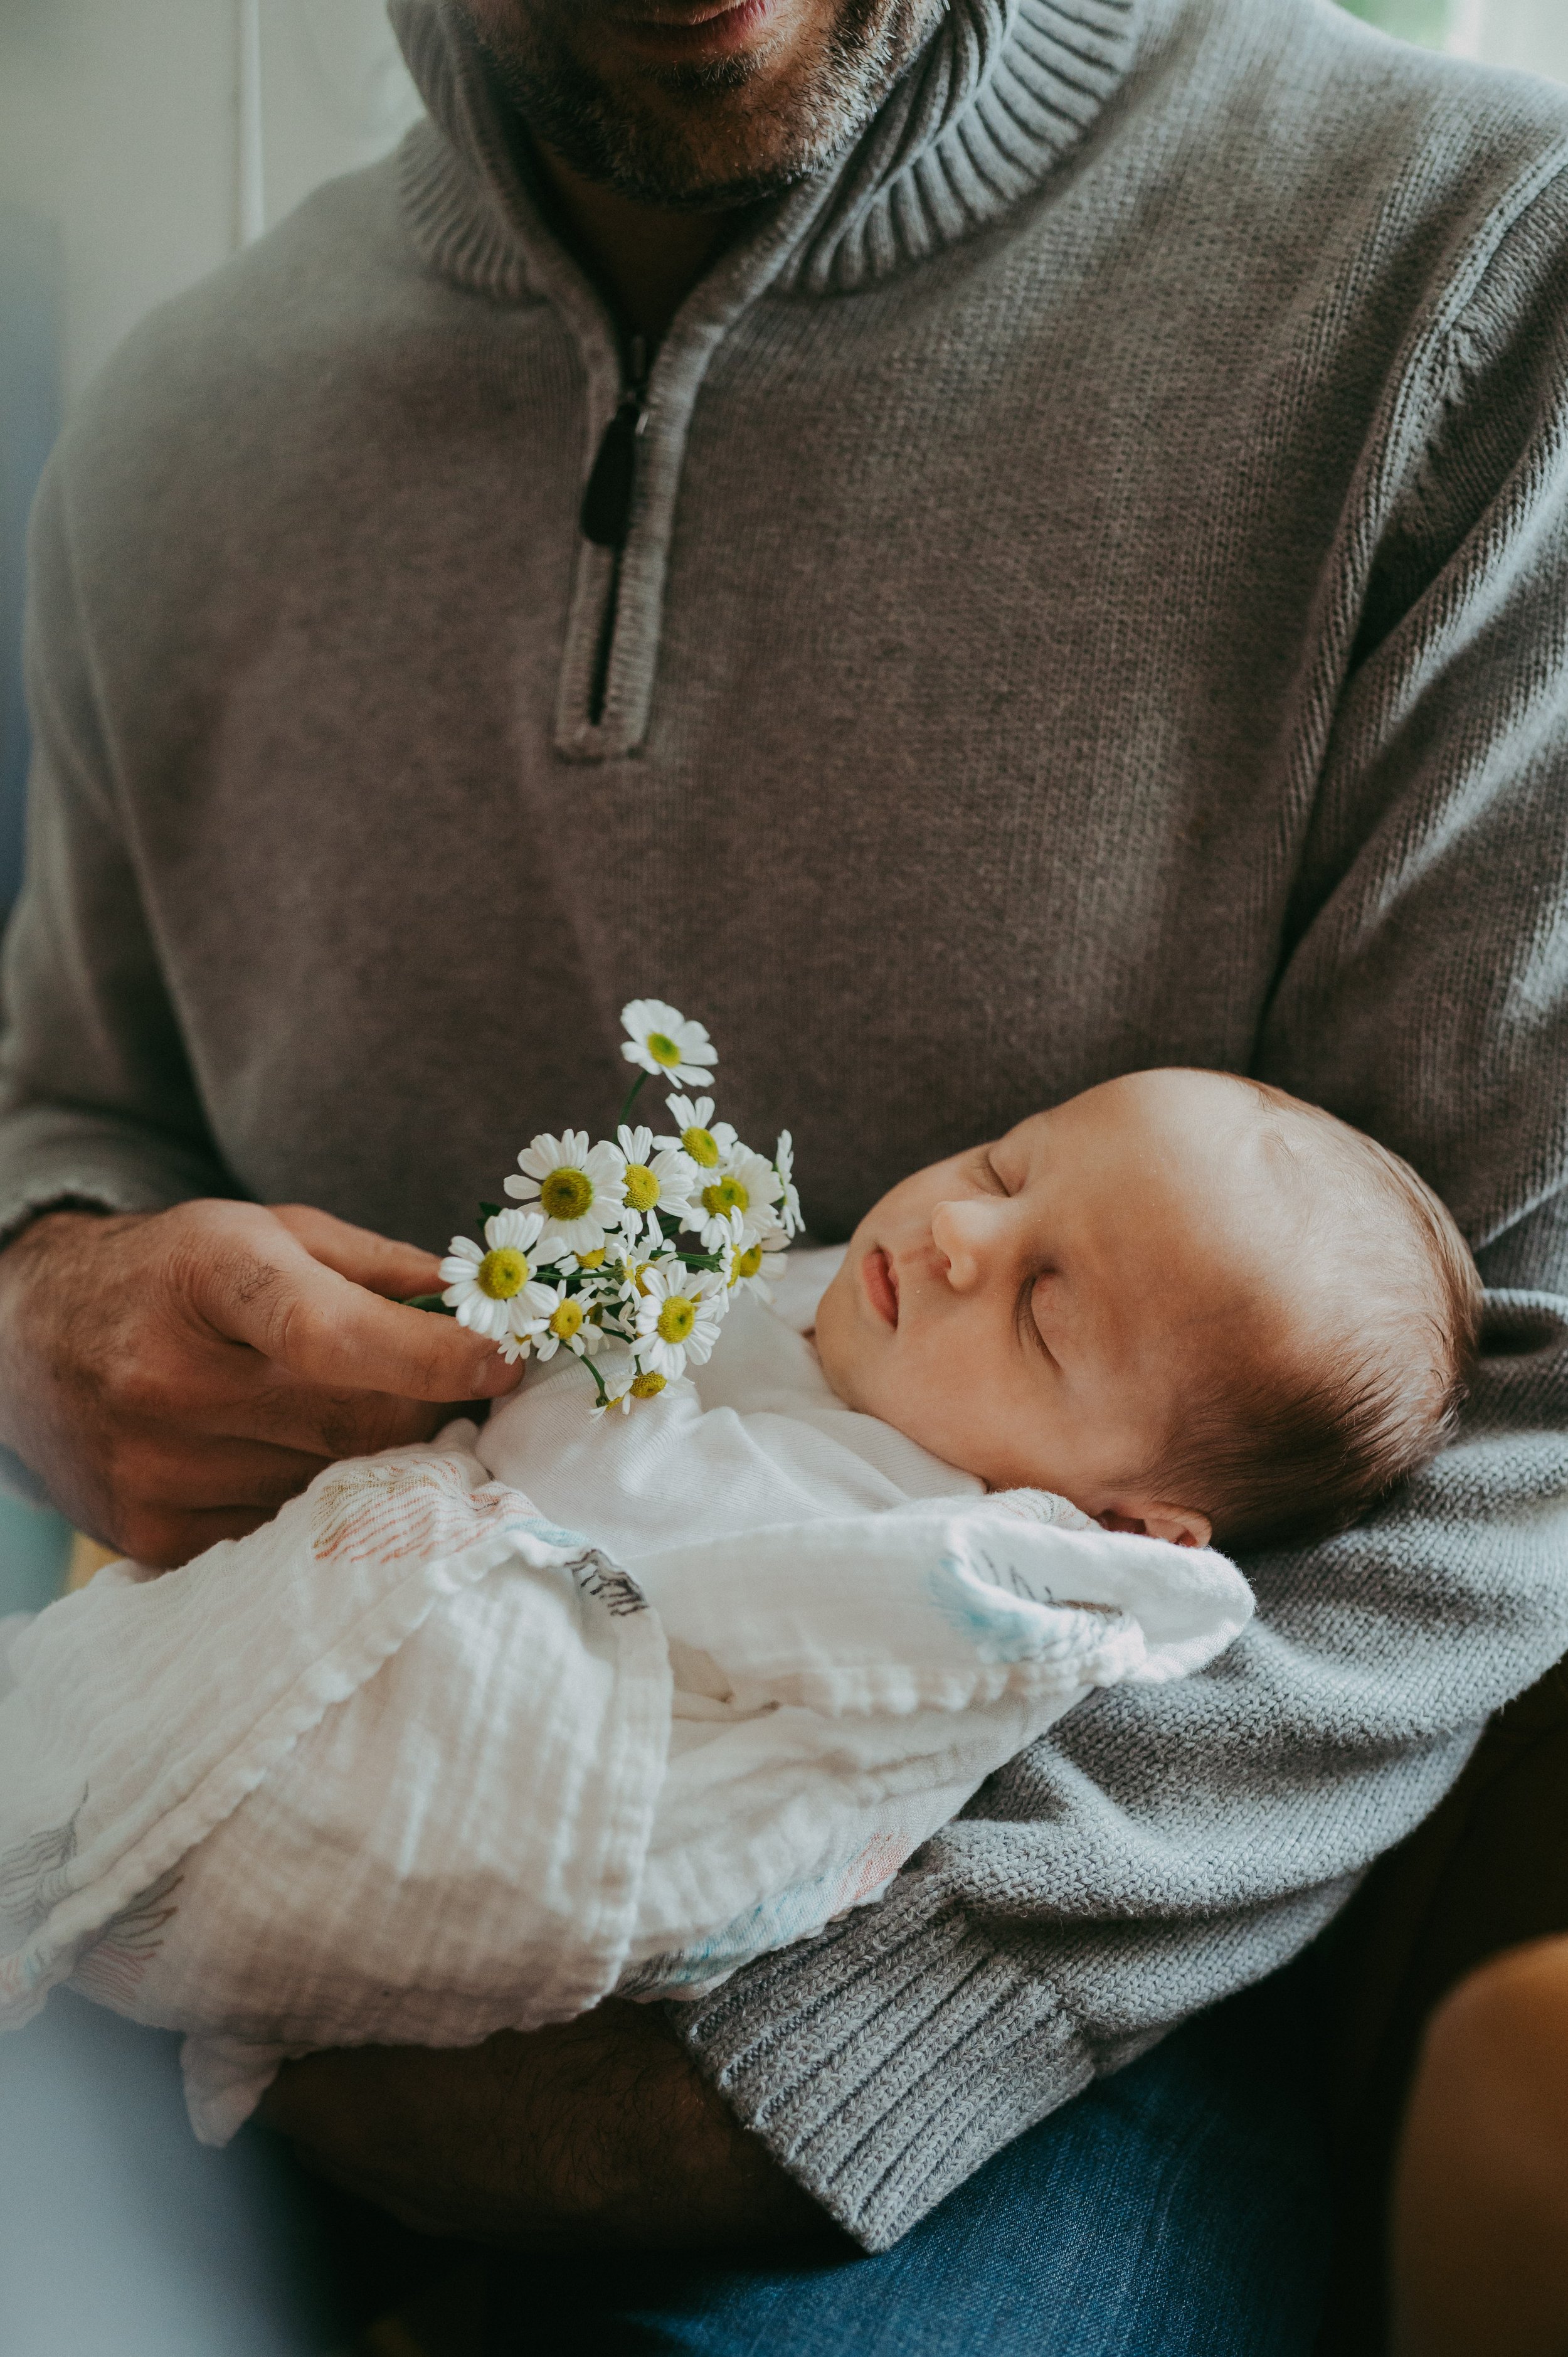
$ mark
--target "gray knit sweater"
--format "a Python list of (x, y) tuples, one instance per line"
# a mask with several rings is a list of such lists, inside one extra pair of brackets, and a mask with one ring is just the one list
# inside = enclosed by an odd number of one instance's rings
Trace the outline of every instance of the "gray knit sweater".
[(399, 0), (401, 29), (433, 114), (390, 165), (340, 183), (133, 339), (69, 431), (43, 495), (36, 536), (31, 678), (38, 747), (27, 892), (8, 944), (0, 1226), (63, 1194), (137, 1208), (206, 1190), (296, 1199), (440, 1246), (537, 1127), (611, 1118), (618, 1005), (651, 988), (710, 1023), (725, 1049), (724, 1111), (748, 1135), (791, 1123), (811, 1224), (832, 1239), (903, 1172), (1118, 1070), (1180, 1062), (1251, 1070), (1326, 1103), (1407, 1153), (1451, 1200), (1499, 1292), (1463, 1444), (1353, 1535), (1254, 1562), (1258, 1625), (1205, 1676), (1092, 1701), (993, 1781), (874, 1910), (742, 1976), (680, 2018), (701, 2063), (798, 2178), (866, 2244), (886, 2245), (1004, 2142), (1187, 2015), (1288, 1958), (1454, 1780), (1483, 1717), (1568, 1647), (1568, 943), (1564, 936), (1568, 680), (1568, 94), (1396, 48), (1318, 0), (954, 0), (929, 49), (843, 167), (785, 199), (693, 295), (657, 359), (602, 717), (590, 696), (612, 560), (579, 536), (577, 501), (621, 382), (616, 337), (596, 295), (545, 228), (461, 26), (437, 0)]

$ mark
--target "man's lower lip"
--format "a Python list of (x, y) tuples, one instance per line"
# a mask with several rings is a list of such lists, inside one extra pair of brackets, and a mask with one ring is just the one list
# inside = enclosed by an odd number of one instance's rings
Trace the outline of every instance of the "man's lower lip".
[(640, 16), (622, 21), (626, 35), (647, 53), (662, 58), (706, 59), (732, 54), (748, 45), (777, 13), (778, 0), (701, 0), (701, 5), (679, 15)]
[(861, 1266), (863, 1286), (873, 1308), (885, 1322), (896, 1329), (898, 1322), (898, 1293), (889, 1257), (881, 1248), (876, 1248), (864, 1255)]

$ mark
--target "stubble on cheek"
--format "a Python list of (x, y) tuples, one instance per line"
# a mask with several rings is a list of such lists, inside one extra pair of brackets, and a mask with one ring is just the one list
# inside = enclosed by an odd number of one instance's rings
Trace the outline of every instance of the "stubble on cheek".
[(946, 0), (800, 0), (775, 38), (739, 56), (710, 65), (648, 65), (618, 38), (617, 20), (628, 21), (631, 8), (588, 6), (581, 0), (462, 0), (498, 79), (531, 133), (576, 172), (636, 201), (672, 210), (730, 210), (772, 197), (835, 160), (859, 135), (942, 15)]

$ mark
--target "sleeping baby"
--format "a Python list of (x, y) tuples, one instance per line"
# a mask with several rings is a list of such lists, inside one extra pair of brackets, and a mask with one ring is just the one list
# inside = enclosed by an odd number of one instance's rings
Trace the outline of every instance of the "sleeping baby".
[(1252, 1598), (1226, 1555), (1345, 1527), (1439, 1447), (1455, 1418), (1476, 1336), (1479, 1282), (1449, 1214), (1404, 1163), (1334, 1119), (1258, 1083), (1186, 1071), (1141, 1073), (1098, 1087), (895, 1188), (840, 1250), (792, 1254), (774, 1308), (738, 1303), (714, 1359), (631, 1415), (586, 1415), (587, 1373), (564, 1351), (476, 1427), (456, 1423), (433, 1445), (334, 1466), (263, 1530), (156, 1580), (118, 1566), (33, 1620), (0, 1626), (0, 2026), (23, 2021), (61, 1979), (141, 2020), (184, 2029), (188, 2101), (205, 2139), (231, 2136), (287, 2055), (349, 2042), (457, 2044), (573, 2017), (609, 1995), (691, 1995), (878, 1895), (993, 1771), (1094, 1690), (1199, 1673), (1244, 1629)]

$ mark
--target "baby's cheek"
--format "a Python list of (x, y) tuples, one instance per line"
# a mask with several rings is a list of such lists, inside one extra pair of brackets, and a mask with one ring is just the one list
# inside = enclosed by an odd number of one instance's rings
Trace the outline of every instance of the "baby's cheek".
[(858, 1361), (864, 1354), (855, 1350), (853, 1319), (846, 1316), (843, 1292), (843, 1278), (842, 1272), (826, 1292), (818, 1307), (813, 1340), (825, 1377), (836, 1394), (850, 1406), (864, 1407)]
[(950, 1346), (939, 1345), (918, 1353), (910, 1352), (897, 1370), (896, 1382), (889, 1386), (886, 1403), (875, 1411), (951, 1463), (962, 1463), (982, 1443), (979, 1437), (989, 1423), (992, 1404), (962, 1356)]

